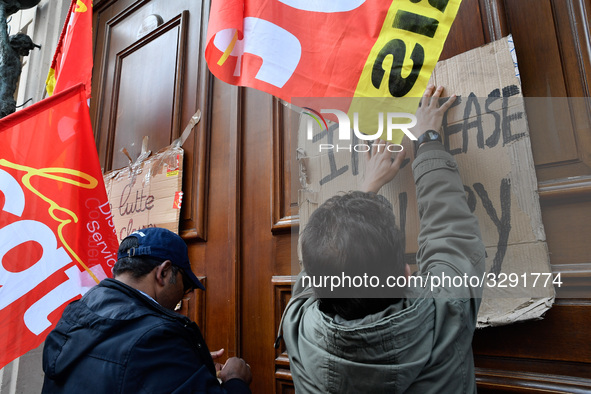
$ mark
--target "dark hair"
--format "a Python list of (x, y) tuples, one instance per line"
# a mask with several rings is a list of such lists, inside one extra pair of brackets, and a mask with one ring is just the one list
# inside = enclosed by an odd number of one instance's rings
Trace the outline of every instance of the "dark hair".
[[(113, 268), (113, 274), (115, 277), (125, 272), (130, 272), (133, 277), (137, 279), (142, 278), (163, 262), (162, 260), (153, 258), (148, 256), (135, 256), (133, 257), (123, 257), (116, 262)], [(128, 250), (139, 246), (138, 238), (132, 236), (124, 239), (119, 246), (119, 252), (127, 253)], [(172, 275), (170, 280), (172, 284), (176, 283), (176, 278), (177, 274), (180, 269), (178, 266), (171, 265)]]
[[(396, 221), (391, 205), (385, 198), (374, 193), (356, 191), (331, 198), (314, 211), (301, 235), (301, 246), (303, 265), (309, 277), (340, 276), (378, 276), (382, 284), (388, 276), (397, 276), (404, 275), (404, 254), (403, 235), (396, 225)], [(400, 293), (390, 293), (383, 288), (346, 288), (332, 289), (328, 286), (315, 285), (314, 292), (320, 300), (320, 307), (324, 312), (335, 313), (348, 320), (361, 318), (369, 314), (379, 312), (398, 300)]]

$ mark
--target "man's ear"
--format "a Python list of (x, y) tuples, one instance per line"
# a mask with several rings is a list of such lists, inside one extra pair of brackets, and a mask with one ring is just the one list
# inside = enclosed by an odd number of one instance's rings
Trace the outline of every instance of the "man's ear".
[(156, 267), (156, 280), (159, 285), (163, 287), (164, 287), (166, 283), (169, 279), (168, 278), (170, 274), (171, 276), (171, 268), (172, 264), (170, 260), (166, 260)]
[(405, 264), (405, 267), (404, 272), (407, 279), (411, 276), (411, 270), (409, 265), (407, 264)]

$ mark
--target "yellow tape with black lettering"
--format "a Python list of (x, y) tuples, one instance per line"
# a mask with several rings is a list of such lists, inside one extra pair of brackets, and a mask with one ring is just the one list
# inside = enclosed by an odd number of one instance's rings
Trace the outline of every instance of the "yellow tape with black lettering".
[[(414, 114), (434, 68), (438, 60), (452, 24), (457, 14), (461, 0), (393, 0), (389, 9), (378, 38), (374, 44), (366, 62), (358, 83), (349, 113), (351, 120), (355, 111), (359, 114), (359, 129), (366, 134), (375, 134), (377, 125), (376, 121), (378, 112), (405, 112)], [(400, 143), (404, 134), (401, 130), (393, 133), (391, 142)], [(401, 98), (393, 103), (392, 98)]]

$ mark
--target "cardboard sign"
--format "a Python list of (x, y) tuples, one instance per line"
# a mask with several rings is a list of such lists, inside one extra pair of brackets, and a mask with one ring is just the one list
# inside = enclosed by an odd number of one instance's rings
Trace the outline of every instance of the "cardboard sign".
[[(478, 218), (487, 253), (483, 300), (478, 319), (479, 326), (508, 324), (515, 321), (540, 317), (553, 303), (555, 278), (552, 276), (537, 192), (537, 184), (523, 99), (515, 61), (512, 57), (509, 37), (438, 63), (432, 77), (432, 83), (444, 86), (449, 94), (456, 93), (459, 97), (444, 118), (443, 131), (446, 147), (457, 160), (469, 206)], [(299, 195), (301, 229), (303, 229), (311, 213), (327, 199), (336, 194), (358, 189), (364, 175), (364, 140), (352, 138), (337, 149), (339, 124), (333, 123), (323, 130), (315, 125), (314, 138), (308, 139), (309, 117), (301, 115), (298, 139), (298, 153), (302, 188)], [(395, 180), (384, 186), (380, 192), (392, 202), (399, 226), (405, 235), (406, 254), (416, 253), (419, 227), (415, 189), (410, 162), (414, 157), (413, 146), (406, 137), (401, 144), (407, 151), (407, 158)], [(334, 149), (321, 149), (320, 144), (335, 145)]]
[(131, 166), (105, 174), (104, 178), (117, 236), (120, 241), (136, 230), (149, 227), (163, 227), (177, 233), (182, 199), (182, 176), (183, 148), (172, 145), (147, 159), (144, 154)]

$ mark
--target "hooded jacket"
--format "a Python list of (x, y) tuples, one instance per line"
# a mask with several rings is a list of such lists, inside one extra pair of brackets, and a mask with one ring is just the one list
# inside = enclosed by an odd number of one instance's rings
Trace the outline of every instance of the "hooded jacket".
[[(476, 217), (470, 212), (455, 160), (437, 141), (422, 146), (413, 164), (413, 172), (416, 185), (420, 228), (417, 261), (419, 268), (414, 285), (405, 289), (405, 298), (379, 313), (369, 315), (361, 319), (348, 321), (337, 315), (329, 315), (320, 310), (318, 301), (311, 290), (302, 286), (302, 278), (307, 274), (303, 270), (296, 280), (290, 302), (285, 310), (282, 322), (283, 335), (290, 361), (290, 367), (297, 393), (476, 393), (476, 385), (471, 344), (483, 288), (469, 285), (454, 286), (453, 277), (480, 277), (484, 274), (485, 254)], [(436, 287), (437, 280), (447, 276), (451, 279)]]
[(251, 393), (246, 383), (238, 379), (231, 379), (221, 386), (216, 377), (215, 366), (198, 326), (186, 317), (166, 309), (126, 284), (113, 279), (105, 279), (89, 291), (79, 300), (67, 306), (56, 328), (48, 334), (43, 352), (43, 369), (45, 373), (43, 393), (223, 393), (228, 392)]

